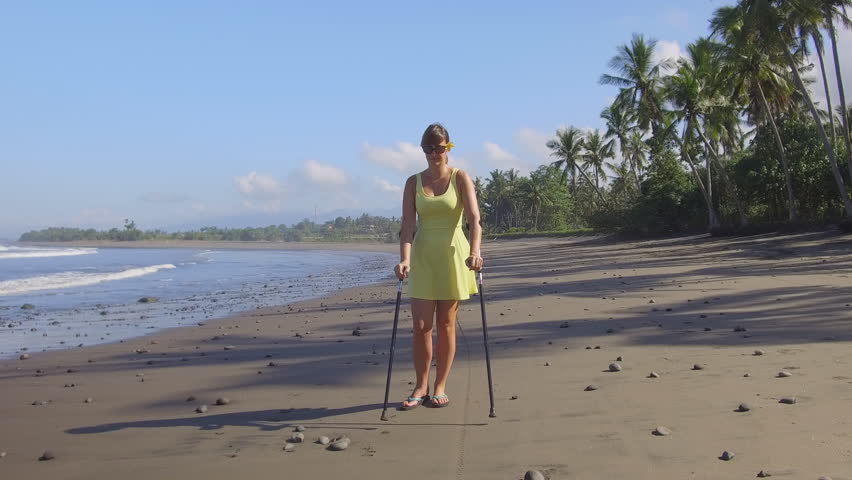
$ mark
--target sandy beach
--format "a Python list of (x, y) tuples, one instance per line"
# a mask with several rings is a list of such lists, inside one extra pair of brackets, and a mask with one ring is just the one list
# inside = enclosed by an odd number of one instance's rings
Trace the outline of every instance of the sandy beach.
[[(452, 405), (443, 409), (390, 410), (388, 422), (380, 422), (397, 281), (340, 291), (331, 297), (265, 309), (113, 344), (33, 355), (0, 362), (0, 478), (124, 479), (181, 478), (226, 479), (240, 478), (519, 479), (529, 470), (539, 470), (549, 479), (747, 479), (763, 471), (781, 479), (852, 478), (852, 235), (816, 232), (734, 238), (688, 237), (618, 243), (595, 237), (486, 242), (486, 295), (497, 418), (490, 418), (478, 296), (461, 305), (457, 354), (448, 390)], [(410, 359), (410, 314), (405, 301), (402, 308), (390, 398), (395, 406), (409, 393), (414, 375)], [(345, 435), (352, 440), (346, 451), (329, 451), (314, 440)], [(297, 426), (303, 426), (305, 441), (283, 451)], [(731, 460), (719, 459), (726, 450), (735, 454)], [(38, 460), (47, 449), (55, 458)], [(667, 435), (652, 434), (660, 426)]]

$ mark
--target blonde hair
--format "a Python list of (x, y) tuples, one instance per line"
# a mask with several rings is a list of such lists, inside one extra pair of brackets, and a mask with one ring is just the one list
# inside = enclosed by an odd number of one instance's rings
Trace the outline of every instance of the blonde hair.
[(450, 138), (447, 130), (441, 123), (433, 123), (427, 127), (422, 136), (421, 145), (436, 145), (442, 142), (450, 143)]

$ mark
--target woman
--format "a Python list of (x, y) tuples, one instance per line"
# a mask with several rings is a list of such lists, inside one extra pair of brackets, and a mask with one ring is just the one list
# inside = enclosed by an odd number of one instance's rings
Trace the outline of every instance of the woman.
[[(409, 178), (406, 183), (403, 198), (402, 226), (400, 240), (400, 261), (394, 270), (400, 280), (410, 275), (409, 289), (414, 330), (413, 353), (417, 381), (413, 393), (401, 404), (404, 410), (415, 408), (428, 400), (427, 405), (438, 408), (446, 407), (450, 400), (446, 393), (446, 384), (455, 354), (455, 323), (460, 300), (465, 300), (477, 291), (474, 271), (482, 269), (483, 260), (480, 255), (481, 233), (479, 208), (472, 180), (465, 171), (449, 167), (447, 153), (453, 146), (447, 131), (441, 124), (431, 124), (424, 132), (421, 143), (428, 165), (427, 169)], [(429, 394), (429, 372), (433, 356), (432, 331), (436, 322), (438, 333), (436, 358), (437, 372), (431, 398)], [(468, 244), (462, 229), (462, 213), (470, 227)]]

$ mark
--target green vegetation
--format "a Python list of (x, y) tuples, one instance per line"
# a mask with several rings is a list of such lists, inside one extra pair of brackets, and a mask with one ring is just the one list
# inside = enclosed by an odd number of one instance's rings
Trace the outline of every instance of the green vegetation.
[[(505, 238), (593, 231), (651, 235), (691, 231), (755, 231), (809, 224), (839, 223), (842, 229), (852, 230), (852, 139), (849, 121), (852, 110), (843, 93), (836, 29), (852, 27), (846, 8), (852, 6), (852, 0), (738, 0), (735, 5), (718, 8), (710, 20), (710, 34), (689, 44), (684, 58), (656, 60), (656, 41), (637, 34), (616, 50), (599, 82), (618, 88), (614, 102), (601, 113), (607, 131), (586, 132), (574, 127), (560, 128), (546, 144), (554, 160), (523, 177), (515, 170), (493, 170), (488, 177), (474, 179), (486, 235)], [(50, 229), (24, 234), (20, 240), (83, 240), (190, 239), (262, 241), (350, 241), (365, 240), (396, 241), (399, 220), (364, 216), (355, 220), (346, 217), (319, 226), (306, 220), (293, 226), (237, 229), (204, 228), (192, 233), (139, 232), (131, 221), (108, 232), (71, 229)], [(820, 83), (828, 105), (815, 105), (809, 88), (816, 83), (806, 75), (816, 67), (807, 61), (814, 54), (822, 71), (830, 53), (836, 75)], [(831, 98), (829, 83), (835, 83), (840, 92), (839, 103)]]

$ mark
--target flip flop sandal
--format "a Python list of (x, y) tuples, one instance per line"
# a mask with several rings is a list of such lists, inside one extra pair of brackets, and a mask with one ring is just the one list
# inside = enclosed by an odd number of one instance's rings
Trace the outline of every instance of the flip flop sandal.
[[(442, 408), (447, 407), (450, 403), (447, 395), (433, 395), (430, 400), (429, 406), (433, 408)], [(435, 401), (437, 399), (447, 399), (447, 402), (443, 403), (439, 403)]]
[(403, 404), (400, 406), (400, 410), (411, 410), (419, 406), (424, 403), (429, 396), (425, 395), (421, 397), (408, 397), (403, 403), (407, 402), (410, 403), (414, 402), (414, 404), (407, 406)]

